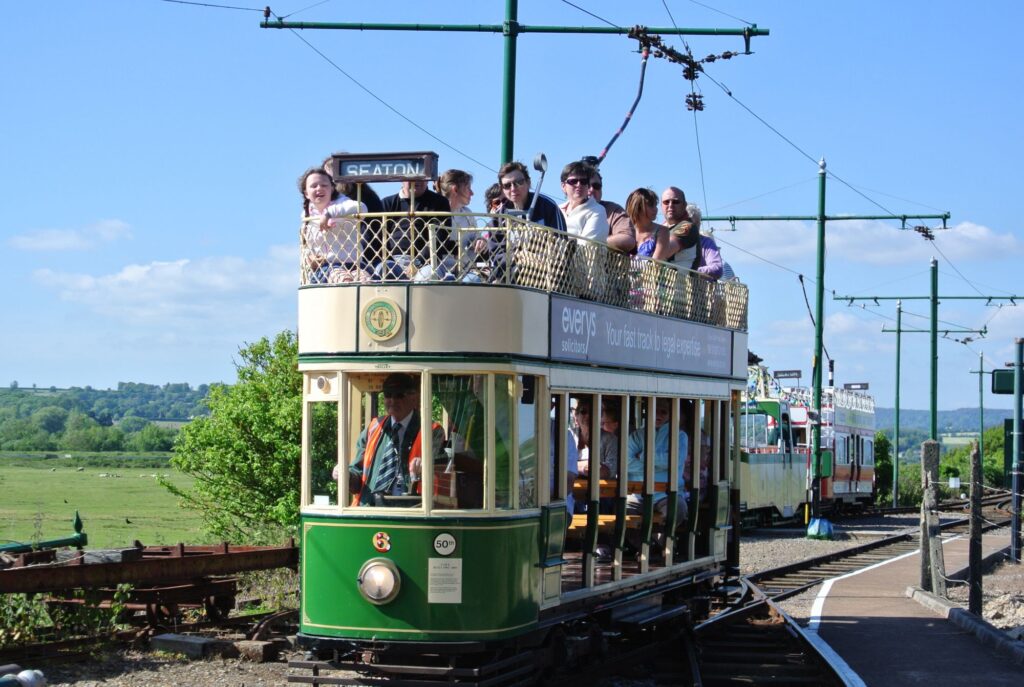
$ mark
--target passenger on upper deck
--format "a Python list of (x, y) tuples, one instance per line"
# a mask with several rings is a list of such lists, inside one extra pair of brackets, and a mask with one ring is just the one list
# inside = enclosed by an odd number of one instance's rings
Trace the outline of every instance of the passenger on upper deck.
[[(506, 163), (499, 169), (498, 179), (507, 201), (504, 207), (504, 211), (518, 210), (523, 211), (527, 210), (533, 201), (534, 193), (529, 190), (530, 182), (530, 177), (526, 167), (523, 163), (516, 161)], [(564, 218), (554, 200), (540, 193), (527, 220), (558, 230), (565, 231), (566, 227)]]
[[(388, 505), (386, 497), (416, 495), (419, 491), (419, 482), (422, 471), (422, 446), (419, 385), (415, 377), (405, 373), (391, 373), (384, 379), (382, 391), (387, 416), (374, 419), (358, 438), (355, 455), (349, 466), (349, 491), (354, 494), (353, 505), (379, 506)], [(435, 463), (439, 462), (445, 443), (444, 429), (437, 423), (432, 423), (432, 450)]]
[[(656, 402), (655, 419), (655, 437), (654, 482), (669, 483), (669, 437), (671, 406), (672, 401), (667, 398), (658, 398)], [(642, 481), (644, 478), (647, 426), (643, 424), (628, 436), (628, 478), (630, 482)], [(679, 448), (679, 470), (675, 485), (668, 485), (677, 489), (678, 512), (680, 521), (686, 518), (687, 510), (683, 477), (684, 461), (688, 451), (688, 436), (681, 427), (678, 438)], [(640, 513), (642, 509), (642, 496), (638, 493), (630, 493), (627, 497), (627, 512)], [(655, 511), (667, 516), (668, 501), (664, 491), (654, 494)]]
[(700, 234), (702, 215), (700, 208), (695, 204), (690, 203), (687, 207), (687, 212), (693, 225), (693, 229), (697, 234), (699, 238), (697, 261), (692, 264), (694, 270), (711, 280), (717, 280), (722, 276), (723, 264), (719, 248), (711, 236)]
[(347, 282), (361, 280), (363, 276), (358, 266), (359, 222), (351, 219), (339, 219), (365, 211), (365, 207), (338, 192), (329, 174), (323, 168), (310, 168), (300, 178), (298, 184), (303, 200), (304, 216), (322, 219), (304, 222), (301, 236), (304, 261), (310, 272), (309, 282), (314, 284)]
[(635, 226), (623, 207), (614, 202), (602, 200), (603, 194), (603, 181), (599, 170), (595, 167), (591, 176), (589, 188), (591, 196), (605, 209), (609, 230), (607, 245), (616, 250), (626, 253), (634, 252), (636, 246)]
[[(439, 267), (456, 252), (454, 241), (450, 238), (450, 218), (417, 218), (389, 219), (382, 227), (375, 222), (367, 233), (363, 257), (371, 264), (375, 277), (382, 279), (409, 279), (416, 275), (418, 270), (433, 259), (437, 261)], [(442, 196), (428, 189), (426, 180), (403, 181), (399, 192), (383, 199), (384, 212), (408, 215), (411, 210), (418, 212), (451, 212), (449, 202)], [(434, 232), (435, 255), (431, 255), (431, 228)], [(415, 199), (413, 206), (412, 195)]]
[(450, 169), (441, 174), (436, 184), (438, 192), (448, 200), (452, 213), (464, 213), (453, 216), (451, 220), (452, 228), (459, 231), (464, 250), (469, 247), (477, 254), (485, 252), (486, 242), (479, 231), (466, 231), (476, 229), (477, 225), (473, 217), (465, 216), (474, 212), (467, 206), (474, 194), (472, 187), (473, 177), (465, 171), (454, 169)]
[(567, 232), (572, 235), (603, 243), (607, 242), (609, 231), (606, 211), (590, 194), (590, 179), (594, 172), (594, 168), (582, 161), (575, 161), (566, 165), (561, 172), (562, 188), (567, 197), (567, 201), (559, 207), (565, 216)]
[(636, 238), (636, 248), (634, 253), (640, 257), (666, 260), (670, 253), (669, 234), (666, 227), (654, 221), (658, 214), (658, 199), (656, 194), (648, 188), (639, 188), (631, 192), (627, 199), (626, 210), (635, 228)]
[(686, 200), (684, 192), (676, 186), (665, 188), (662, 194), (661, 202), (666, 224), (670, 235), (669, 242), (670, 248), (668, 256), (663, 259), (676, 263), (680, 269), (691, 269), (691, 265), (697, 256), (697, 246), (699, 239), (699, 231), (694, 227), (686, 210)]

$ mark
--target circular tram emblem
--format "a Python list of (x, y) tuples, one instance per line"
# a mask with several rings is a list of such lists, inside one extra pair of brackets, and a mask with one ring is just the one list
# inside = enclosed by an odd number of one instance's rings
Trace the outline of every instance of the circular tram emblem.
[(390, 535), (386, 532), (380, 531), (373, 534), (373, 547), (379, 552), (384, 553), (389, 551), (391, 547)]
[(443, 532), (437, 535), (433, 542), (434, 549), (440, 556), (448, 556), (455, 552), (456, 546), (456, 539), (451, 533)]
[(377, 341), (386, 341), (394, 337), (400, 329), (402, 322), (401, 310), (396, 302), (388, 298), (379, 297), (371, 300), (363, 307), (361, 322), (363, 329), (369, 337)]

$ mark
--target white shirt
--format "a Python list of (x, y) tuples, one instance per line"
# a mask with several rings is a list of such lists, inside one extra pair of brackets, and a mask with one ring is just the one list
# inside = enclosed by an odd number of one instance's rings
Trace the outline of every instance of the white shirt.
[(606, 244), (609, 231), (606, 210), (592, 197), (574, 208), (570, 209), (568, 201), (559, 206), (566, 219), (567, 233), (572, 235)]

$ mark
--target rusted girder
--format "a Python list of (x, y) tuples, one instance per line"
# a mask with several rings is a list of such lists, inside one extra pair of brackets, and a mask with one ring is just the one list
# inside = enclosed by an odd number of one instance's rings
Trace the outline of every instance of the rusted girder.
[(28, 593), (51, 592), (79, 588), (113, 587), (124, 583), (140, 586), (152, 586), (177, 582), (185, 582), (212, 575), (230, 575), (238, 572), (288, 567), (296, 569), (298, 561), (298, 549), (293, 543), (279, 547), (239, 546), (225, 544), (214, 546), (193, 546), (181, 544), (170, 547), (147, 547), (142, 549), (139, 560), (125, 560), (121, 562), (83, 564), (82, 552), (60, 566), (32, 566), (0, 570), (0, 593)]

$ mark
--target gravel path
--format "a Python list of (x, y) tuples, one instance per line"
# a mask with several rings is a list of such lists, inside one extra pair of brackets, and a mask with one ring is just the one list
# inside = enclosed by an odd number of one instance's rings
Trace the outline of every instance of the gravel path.
[[(285, 684), (288, 672), (286, 655), (280, 662), (258, 664), (238, 659), (214, 659), (190, 661), (167, 655), (131, 651), (113, 654), (81, 664), (42, 666), (25, 666), (43, 669), (52, 687), (183, 687), (187, 686), (234, 687), (256, 687)], [(918, 526), (916, 516), (892, 516), (857, 520), (838, 524), (835, 539), (828, 541), (806, 539), (803, 528), (754, 531), (743, 536), (741, 547), (741, 568), (744, 573), (751, 573), (862, 544), (883, 534), (887, 535)], [(986, 614), (999, 627), (1012, 627), (1024, 624), (1024, 573), (1019, 566), (1003, 566), (985, 578)], [(782, 602), (783, 609), (799, 620), (806, 621), (818, 588), (814, 589)], [(966, 589), (962, 600), (966, 606)]]

